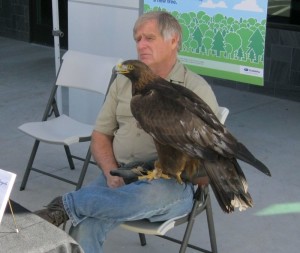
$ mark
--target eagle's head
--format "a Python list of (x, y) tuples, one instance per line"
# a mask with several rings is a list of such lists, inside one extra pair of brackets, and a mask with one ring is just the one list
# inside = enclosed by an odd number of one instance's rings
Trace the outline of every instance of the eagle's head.
[(156, 76), (148, 66), (142, 62), (138, 60), (127, 60), (117, 65), (115, 69), (118, 74), (122, 74), (123, 75), (130, 79), (132, 83), (132, 90), (133, 94), (138, 93), (148, 84), (153, 81), (156, 77)]

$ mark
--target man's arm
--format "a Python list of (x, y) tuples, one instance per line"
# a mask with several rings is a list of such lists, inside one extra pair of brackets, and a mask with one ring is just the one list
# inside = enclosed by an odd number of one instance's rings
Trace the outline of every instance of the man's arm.
[(93, 157), (98, 165), (102, 170), (107, 180), (107, 185), (111, 188), (116, 188), (125, 184), (122, 178), (110, 175), (110, 170), (118, 168), (118, 165), (113, 152), (113, 148), (112, 144), (113, 136), (106, 135), (94, 130), (92, 134), (91, 146), (91, 150)]

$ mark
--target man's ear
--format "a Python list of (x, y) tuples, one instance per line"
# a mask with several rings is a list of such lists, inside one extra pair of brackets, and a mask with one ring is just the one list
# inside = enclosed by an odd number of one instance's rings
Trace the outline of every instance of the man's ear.
[(174, 36), (173, 38), (172, 36), (171, 43), (172, 49), (176, 49), (177, 51), (179, 39), (178, 36)]

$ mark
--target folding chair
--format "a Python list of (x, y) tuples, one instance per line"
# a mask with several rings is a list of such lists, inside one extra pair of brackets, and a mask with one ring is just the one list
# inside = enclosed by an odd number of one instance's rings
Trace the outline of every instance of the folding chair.
[[(122, 224), (121, 227), (139, 234), (140, 242), (142, 246), (146, 246), (146, 239), (145, 234), (154, 235), (158, 236), (162, 238), (176, 243), (181, 245), (179, 253), (184, 253), (187, 247), (194, 249), (201, 252), (210, 253), (217, 253), (217, 246), (214, 226), (212, 210), (210, 197), (209, 190), (209, 181), (208, 177), (200, 177), (197, 182), (196, 189), (194, 196), (194, 201), (192, 209), (188, 214), (170, 219), (166, 221), (160, 222), (151, 222), (145, 219), (141, 220), (133, 221), (129, 221)], [(193, 227), (196, 216), (204, 211), (206, 210), (209, 234), (211, 247), (211, 251), (210, 251), (188, 243)], [(168, 231), (175, 227), (185, 223), (187, 223), (184, 235), (182, 241), (165, 235)], [(228, 109), (224, 107), (219, 107), (219, 112), (218, 110), (217, 116), (221, 123), (224, 123), (229, 113)]]
[[(87, 108), (99, 107), (94, 110), (98, 113), (104, 100), (109, 84), (114, 78), (112, 71), (114, 65), (118, 62), (117, 58), (106, 57), (68, 50), (64, 55), (62, 63), (55, 83), (52, 90), (41, 122), (30, 122), (19, 126), (19, 130), (36, 139), (35, 140), (33, 147), (25, 172), (21, 185), (20, 190), (24, 190), (26, 186), (31, 170), (71, 184), (76, 185), (76, 190), (81, 188), (89, 163), (94, 163), (91, 159), (91, 152), (89, 147), (84, 158), (71, 154), (69, 146), (72, 144), (90, 141), (93, 129), (93, 125), (82, 122), (77, 119), (65, 114), (59, 112), (59, 107), (56, 101), (58, 87), (63, 87), (59, 90), (69, 91), (68, 95), (62, 97), (66, 97), (67, 102), (62, 101), (62, 105), (68, 103), (67, 108), (69, 112), (73, 111), (69, 102), (69, 97), (72, 91), (77, 92), (85, 90), (86, 99), (79, 99), (74, 103), (84, 107), (84, 102), (88, 103)], [(33, 165), (40, 142), (59, 145), (63, 146), (66, 154), (70, 169), (75, 170), (73, 159), (83, 160), (83, 164), (78, 181), (73, 181), (43, 170), (34, 168)], [(87, 97), (91, 95), (92, 101), (99, 103), (90, 105), (89, 97)], [(53, 113), (55, 117), (49, 118)], [(88, 108), (86, 113), (91, 113)]]

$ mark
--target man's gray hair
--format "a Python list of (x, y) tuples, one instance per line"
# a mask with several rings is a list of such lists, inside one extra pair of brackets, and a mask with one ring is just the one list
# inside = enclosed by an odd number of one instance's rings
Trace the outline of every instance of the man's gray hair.
[(180, 51), (182, 42), (182, 30), (180, 25), (176, 18), (167, 12), (161, 11), (155, 11), (151, 12), (145, 13), (140, 16), (135, 23), (133, 30), (133, 35), (135, 36), (137, 29), (142, 25), (147, 22), (151, 20), (156, 20), (158, 25), (158, 28), (162, 37), (166, 40), (170, 39), (174, 36), (178, 36), (178, 51)]

